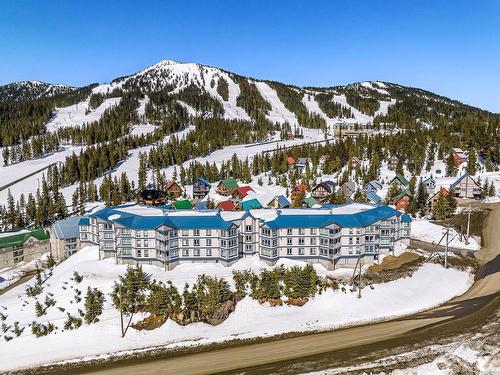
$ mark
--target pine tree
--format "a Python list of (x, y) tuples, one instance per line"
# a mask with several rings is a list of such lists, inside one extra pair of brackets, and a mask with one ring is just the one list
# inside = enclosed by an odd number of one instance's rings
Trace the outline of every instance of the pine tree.
[(474, 148), (473, 148), (469, 151), (467, 167), (467, 172), (471, 175), (475, 175), (477, 170), (477, 157), (476, 152)]
[(433, 206), (432, 210), (432, 214), (435, 219), (438, 220), (443, 220), (450, 215), (450, 205), (448, 200), (441, 190), (436, 201)]

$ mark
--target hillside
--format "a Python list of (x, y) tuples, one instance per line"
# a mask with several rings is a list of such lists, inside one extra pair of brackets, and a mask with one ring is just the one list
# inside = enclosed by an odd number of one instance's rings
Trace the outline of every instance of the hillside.
[[(382, 177), (390, 156), (399, 158), (398, 171), (406, 173), (408, 178), (444, 171), (450, 150), (455, 147), (471, 150), (482, 163), (483, 172), (492, 172), (500, 162), (500, 116), (424, 90), (381, 81), (364, 82), (332, 87), (299, 87), (269, 80), (259, 80), (205, 65), (164, 60), (133, 74), (117, 78), (106, 84), (93, 84), (80, 88), (29, 81), (0, 86), (0, 181), (0, 206), (8, 204), (8, 184), (13, 196), (8, 222), (20, 225), (33, 219), (15, 217), (15, 201), (20, 200), (21, 211), (33, 201), (38, 189), (57, 209), (45, 210), (44, 217), (63, 215), (65, 210), (106, 198), (108, 204), (134, 199), (134, 193), (151, 182), (162, 188), (170, 178), (177, 177), (188, 184), (200, 174), (214, 181), (230, 177), (272, 185), (286, 192), (301, 180), (311, 185), (320, 179), (332, 178), (339, 182), (354, 179), (360, 183)], [(305, 174), (290, 173), (286, 156), (298, 157), (306, 155), (311, 158), (312, 166)], [(349, 161), (354, 155), (363, 160), (362, 169), (354, 170)], [(446, 170), (446, 177), (455, 175), (462, 170)], [(320, 157), (328, 155), (328, 162), (320, 163)], [(17, 181), (32, 173), (31, 177)]]

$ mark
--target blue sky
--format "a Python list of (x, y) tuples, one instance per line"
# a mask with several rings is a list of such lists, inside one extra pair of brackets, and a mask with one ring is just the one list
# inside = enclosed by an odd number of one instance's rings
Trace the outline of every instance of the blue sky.
[(366, 80), (384, 80), (422, 88), (500, 113), (500, 1), (335, 1), (211, 1), (86, 1), (0, 0), (0, 84), (31, 79), (76, 85), (108, 81), (118, 76), (130, 74), (162, 59), (170, 59), (208, 64), (253, 77), (276, 80), (301, 85), (328, 86)]

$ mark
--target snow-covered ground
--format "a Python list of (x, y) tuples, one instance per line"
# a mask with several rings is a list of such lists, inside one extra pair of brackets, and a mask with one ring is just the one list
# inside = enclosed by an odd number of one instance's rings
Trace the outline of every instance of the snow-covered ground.
[(89, 100), (83, 101), (71, 106), (56, 109), (51, 119), (46, 126), (48, 132), (55, 132), (60, 128), (73, 127), (79, 127), (86, 123), (89, 124), (100, 119), (106, 110), (116, 105), (121, 101), (121, 97), (109, 98), (104, 100), (102, 104), (93, 110), (90, 110), (89, 104)]
[[(55, 307), (49, 308), (46, 315), (36, 319), (34, 308), (34, 299), (25, 297), (25, 285), (20, 285), (0, 297), (0, 309), (7, 317), (5, 324), (10, 325), (18, 320), (20, 327), (27, 327), (20, 337), (15, 337), (10, 341), (0, 340), (1, 357), (0, 370), (7, 370), (53, 362), (101, 355), (156, 346), (175, 347), (203, 344), (233, 339), (272, 335), (294, 331), (307, 331), (332, 329), (363, 322), (369, 322), (412, 313), (438, 305), (455, 296), (464, 293), (472, 283), (472, 277), (469, 273), (441, 267), (436, 264), (425, 264), (411, 277), (363, 289), (363, 298), (358, 299), (355, 293), (330, 290), (312, 299), (302, 307), (286, 306), (272, 307), (267, 304), (262, 305), (248, 297), (239, 302), (234, 313), (219, 326), (211, 326), (200, 322), (183, 327), (170, 320), (154, 331), (137, 331), (131, 328), (124, 339), (120, 337), (119, 313), (111, 305), (109, 296), (113, 283), (126, 269), (126, 265), (116, 265), (112, 259), (98, 261), (97, 247), (87, 247), (56, 267), (52, 277), (48, 279), (39, 298), (43, 303), (46, 293), (52, 293), (56, 303)], [(241, 260), (231, 267), (225, 267), (219, 264), (183, 264), (168, 272), (157, 266), (144, 266), (145, 271), (158, 280), (171, 280), (179, 289), (186, 283), (193, 283), (199, 274), (203, 273), (230, 279), (233, 269), (253, 269), (270, 268), (255, 257), (249, 257)], [(84, 309), (84, 300), (77, 303), (74, 299), (75, 288), (81, 290), (84, 295), (88, 286), (100, 288), (106, 295), (104, 310), (99, 323), (91, 325), (84, 324), (76, 331), (61, 331), (68, 312), (77, 316), (77, 309)], [(58, 327), (57, 332), (37, 339), (27, 325), (34, 320), (41, 323), (52, 322)], [(346, 270), (328, 271), (320, 265), (314, 265), (321, 275), (331, 274), (341, 276)], [(75, 269), (84, 277), (80, 285), (71, 280)], [(297, 261), (284, 260), (286, 266), (301, 263)], [(67, 310), (63, 313), (56, 307), (63, 307)]]
[[(411, 233), (411, 238), (436, 244), (441, 240), (445, 232), (445, 227), (432, 223), (427, 220), (417, 219), (412, 222)], [(469, 244), (465, 243), (465, 238), (458, 235), (458, 233), (451, 227), (448, 236), (450, 241), (448, 246), (459, 249), (479, 250), (480, 245), (474, 237), (469, 237)], [(446, 238), (439, 243), (444, 246), (446, 243)]]

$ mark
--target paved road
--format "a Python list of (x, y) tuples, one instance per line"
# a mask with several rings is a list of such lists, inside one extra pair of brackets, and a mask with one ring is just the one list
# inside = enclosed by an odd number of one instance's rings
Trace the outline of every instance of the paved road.
[[(367, 344), (380, 346), (392, 339), (411, 336), (432, 326), (436, 327), (445, 322), (457, 322), (467, 318), (472, 319), (477, 311), (492, 302), (497, 302), (500, 294), (500, 204), (493, 206), (484, 229), (484, 247), (477, 252), (477, 258), (483, 266), (474, 285), (464, 294), (437, 308), (407, 317), (381, 323), (362, 326), (336, 331), (314, 334), (268, 342), (241, 346), (164, 359), (160, 359), (140, 362), (129, 361), (113, 364), (111, 368), (93, 369), (87, 373), (108, 375), (151, 374), (208, 374), (247, 369), (244, 373), (263, 372), (257, 370), (255, 366), (270, 365), (264, 372), (273, 372), (272, 363), (292, 361), (310, 356), (325, 355), (335, 359), (335, 352), (341, 350), (344, 356), (352, 355), (360, 347)], [(281, 368), (277, 364), (275, 370)]]

